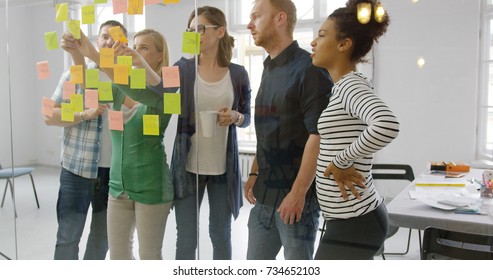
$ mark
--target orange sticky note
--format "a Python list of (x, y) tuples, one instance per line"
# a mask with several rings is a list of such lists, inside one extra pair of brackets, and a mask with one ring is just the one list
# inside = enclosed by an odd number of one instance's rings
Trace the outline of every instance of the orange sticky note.
[(127, 0), (113, 0), (113, 14), (127, 13)]
[(49, 79), (50, 77), (50, 71), (48, 61), (39, 61), (41, 62), (37, 62), (36, 66), (38, 75), (38, 79), (42, 80), (45, 79)]
[(122, 42), (123, 43), (128, 43), (128, 40), (120, 27), (121, 26), (115, 26), (110, 28), (109, 27), (108, 31), (115, 42), (118, 41)]
[(162, 69), (163, 87), (166, 88), (176, 87), (180, 87), (180, 83), (179, 68), (178, 66), (173, 66), (169, 67), (163, 67)]
[(46, 116), (51, 117), (53, 116), (53, 113), (56, 102), (47, 97), (43, 96), (42, 99), (42, 114)]
[(98, 89), (99, 97), (99, 101), (113, 101), (112, 87), (112, 83), (110, 82), (104, 81), (106, 82), (100, 82), (99, 85)]
[(164, 93), (164, 113), (167, 114), (181, 114), (181, 94), (173, 93)]
[(123, 121), (123, 112), (119, 111), (109, 110), (108, 116), (109, 122), (109, 128), (112, 130), (117, 130), (122, 131), (124, 130)]
[(143, 13), (143, 0), (128, 0), (128, 14), (131, 15), (142, 15)]
[(71, 94), (70, 98), (70, 102), (73, 106), (74, 113), (75, 112), (83, 112), (84, 110), (83, 95), (79, 94)]
[(163, 4), (169, 4), (178, 3), (181, 1), (179, 0), (163, 0)]
[(73, 94), (75, 94), (75, 84), (74, 84), (69, 81), (64, 81), (63, 86), (63, 93), (62, 98), (63, 100), (67, 100), (70, 99), (70, 95)]
[(62, 103), (61, 106), (61, 120), (67, 122), (74, 122), (74, 113), (73, 104), (69, 103)]
[(101, 48), (100, 51), (100, 67), (103, 68), (110, 68), (114, 66), (114, 60), (115, 62), (114, 53), (114, 49), (112, 48)]
[(82, 84), (84, 80), (83, 77), (83, 66), (81, 65), (74, 65), (70, 67), (70, 82), (74, 84)]
[(144, 113), (143, 118), (143, 135), (146, 135), (159, 136), (159, 115), (145, 115)]
[(80, 20), (68, 20), (67, 23), (67, 27), (69, 32), (73, 35), (74, 39), (79, 39), (81, 38), (80, 31)]
[(117, 84), (121, 84), (128, 85), (129, 81), (128, 76), (129, 78), (129, 69), (128, 65), (119, 64), (115, 64), (113, 70), (114, 68), (114, 83)]
[(99, 98), (99, 94), (98, 90), (92, 89), (86, 89), (85, 92), (84, 96), (85, 102), (85, 108), (98, 108)]

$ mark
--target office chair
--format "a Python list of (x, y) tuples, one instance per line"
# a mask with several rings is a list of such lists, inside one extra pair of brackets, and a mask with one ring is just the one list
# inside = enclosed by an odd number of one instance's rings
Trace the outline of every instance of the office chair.
[[(35, 169), (31, 167), (18, 167), (3, 169), (0, 164), (0, 179), (6, 179), (6, 184), (4, 190), (2, 201), (0, 207), (3, 207), (8, 186), (11, 192), (13, 202), (14, 200), (14, 192), (13, 185), (11, 179), (14, 178), (25, 175), (29, 175), (31, 180), (35, 198), (38, 209), (40, 208), (39, 202), (32, 173)], [(14, 207), (15, 216), (17, 217), (17, 213)]]
[(493, 260), (493, 236), (473, 234), (431, 227), (427, 227), (424, 231), (423, 244), (421, 254), (421, 260), (449, 260), (453, 259), (464, 260)]

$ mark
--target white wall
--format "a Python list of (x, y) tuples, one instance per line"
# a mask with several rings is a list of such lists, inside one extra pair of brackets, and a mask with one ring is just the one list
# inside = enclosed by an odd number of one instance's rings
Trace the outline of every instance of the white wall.
[[(397, 140), (377, 155), (377, 162), (411, 163), (416, 172), (421, 172), (428, 160), (472, 161), (475, 156), (478, 68), (479, 0), (422, 0), (413, 5), (410, 0), (388, 1), (383, 2), (389, 11), (392, 21), (387, 34), (381, 39), (376, 51), (375, 85), (378, 92), (396, 113), (401, 123), (401, 134)], [(63, 50), (47, 51), (44, 47), (44, 32), (53, 31), (62, 32), (62, 24), (54, 22), (54, 10), (50, 3), (10, 8), (9, 25), (12, 59), (11, 80), (14, 110), (14, 152), (16, 164), (39, 163), (57, 165), (59, 158), (61, 129), (44, 126), (40, 110), (41, 95), (51, 96), (63, 69)], [(181, 38), (189, 15), (194, 9), (194, 1), (183, 1), (179, 4), (165, 6), (153, 5), (146, 7), (146, 19), (147, 27), (156, 29), (164, 34), (170, 46), (172, 63), (181, 57)], [(2, 133), (10, 126), (5, 125), (8, 82), (6, 73), (5, 40), (0, 45), (0, 126)], [(36, 79), (35, 62), (49, 59), (52, 75), (50, 80), (40, 81)], [(3, 133), (0, 138), (0, 163), (10, 152), (7, 137)], [(199, 6), (212, 5), (227, 11), (226, 0), (199, 1)], [(2, 7), (0, 11), (0, 36), (5, 39), (5, 11)], [(427, 59), (424, 69), (417, 69), (416, 61), (420, 55)], [(168, 155), (172, 145), (167, 143)], [(169, 131), (175, 131), (174, 126), (170, 126)]]

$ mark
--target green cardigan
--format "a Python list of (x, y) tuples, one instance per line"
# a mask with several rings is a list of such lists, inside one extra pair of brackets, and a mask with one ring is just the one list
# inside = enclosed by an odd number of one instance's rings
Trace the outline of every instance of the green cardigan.
[[(124, 192), (128, 194), (131, 200), (144, 204), (157, 204), (171, 202), (174, 198), (172, 182), (169, 167), (166, 161), (166, 155), (163, 143), (164, 132), (172, 116), (164, 113), (163, 98), (146, 89), (131, 89), (127, 86), (113, 84), (113, 110), (120, 111), (126, 95), (142, 104), (128, 122), (124, 124), (124, 131), (111, 130), (112, 146), (112, 155), (110, 173), (110, 193), (113, 197), (117, 197)], [(153, 136), (143, 135), (143, 114), (159, 115), (160, 136)]]

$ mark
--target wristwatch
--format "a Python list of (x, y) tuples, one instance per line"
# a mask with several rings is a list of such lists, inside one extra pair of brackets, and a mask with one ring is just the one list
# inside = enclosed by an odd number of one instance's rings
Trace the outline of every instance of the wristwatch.
[(83, 112), (79, 112), (79, 115), (81, 122), (85, 121), (84, 117), (83, 116)]
[(236, 121), (234, 123), (235, 126), (239, 126), (242, 122), (243, 116), (241, 113), (238, 113), (238, 117)]

